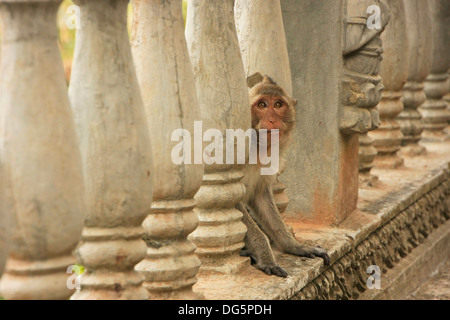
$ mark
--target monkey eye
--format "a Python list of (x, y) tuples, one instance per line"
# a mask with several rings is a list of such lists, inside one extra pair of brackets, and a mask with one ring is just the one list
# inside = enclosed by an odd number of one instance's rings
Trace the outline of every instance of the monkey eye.
[(259, 108), (265, 108), (266, 106), (267, 105), (263, 102), (259, 102), (258, 105)]
[(275, 103), (274, 107), (277, 108), (281, 108), (283, 104), (282, 103), (278, 101), (278, 102)]

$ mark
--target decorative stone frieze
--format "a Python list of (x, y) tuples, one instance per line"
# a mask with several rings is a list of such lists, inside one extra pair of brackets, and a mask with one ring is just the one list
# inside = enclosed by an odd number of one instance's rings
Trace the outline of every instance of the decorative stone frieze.
[(420, 198), (375, 231), (344, 256), (337, 261), (327, 270), (307, 285), (291, 299), (311, 300), (316, 299), (356, 299), (368, 289), (366, 283), (368, 276), (366, 272), (368, 266), (373, 265), (378, 266), (383, 274), (393, 268), (415, 248), (419, 246), (434, 230), (450, 219), (450, 211), (445, 201), (450, 195), (450, 181), (448, 177), (443, 182)]

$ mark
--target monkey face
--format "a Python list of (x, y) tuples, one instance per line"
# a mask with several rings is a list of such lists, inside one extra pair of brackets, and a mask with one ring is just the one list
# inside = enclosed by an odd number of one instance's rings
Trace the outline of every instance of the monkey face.
[[(250, 89), (249, 94), (251, 107), (252, 123), (252, 128), (256, 130), (258, 134), (260, 129), (267, 129), (267, 143), (270, 144), (274, 130), (277, 130), (277, 139), (273, 140), (279, 142), (281, 148), (286, 143), (295, 123), (295, 110), (296, 100), (292, 98), (268, 76), (262, 76), (258, 72), (247, 79), (248, 85)], [(261, 142), (258, 135), (258, 142)]]
[(268, 129), (266, 130), (280, 129), (280, 135), (285, 128), (284, 119), (288, 111), (288, 105), (286, 101), (280, 96), (261, 96), (254, 104), (252, 107), (252, 114), (255, 118), (259, 120), (259, 129)]
[(272, 134), (272, 130), (278, 130), (278, 137), (282, 140), (283, 135), (289, 128), (289, 119), (292, 118), (289, 105), (283, 96), (261, 95), (253, 104), (251, 107), (252, 121), (252, 126), (255, 130), (266, 129), (267, 131), (267, 140), (270, 144)]

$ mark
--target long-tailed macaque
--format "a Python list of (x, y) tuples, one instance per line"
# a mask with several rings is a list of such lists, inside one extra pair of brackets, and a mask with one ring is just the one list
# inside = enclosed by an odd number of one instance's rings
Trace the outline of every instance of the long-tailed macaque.
[[(326, 265), (330, 265), (330, 258), (326, 251), (319, 247), (307, 246), (300, 244), (285, 224), (282, 219), (273, 198), (272, 186), (276, 180), (276, 175), (261, 175), (261, 164), (258, 160), (258, 164), (248, 164), (244, 170), (244, 177), (242, 181), (246, 187), (246, 193), (243, 200), (236, 206), (243, 214), (243, 220), (248, 230), (245, 239), (245, 247), (241, 250), (241, 255), (250, 257), (253, 265), (267, 274), (285, 277), (289, 274), (276, 263), (271, 247), (271, 244), (286, 253), (299, 256), (313, 258), (317, 256), (323, 258)], [(272, 149), (271, 140), (272, 130), (278, 129), (279, 164), (283, 166), (286, 151), (295, 123), (295, 108), (297, 101), (292, 98), (269, 77), (257, 73), (247, 78), (251, 106), (252, 126), (258, 133), (260, 129), (267, 129), (267, 148), (268, 155)], [(257, 138), (257, 144), (261, 144), (260, 132)], [(259, 159), (262, 154), (257, 154)]]

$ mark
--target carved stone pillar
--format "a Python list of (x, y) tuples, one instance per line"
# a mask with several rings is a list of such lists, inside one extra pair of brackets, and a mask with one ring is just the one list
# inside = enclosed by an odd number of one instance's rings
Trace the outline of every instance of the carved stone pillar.
[(60, 0), (11, 1), (3, 0), (0, 4), (2, 24), (0, 108), (1, 152), (3, 156), (4, 173), (8, 187), (7, 192), (13, 195), (15, 214), (15, 228), (5, 272), (0, 283), (0, 295), (8, 299), (66, 299), (73, 293), (67, 287), (67, 268), (76, 262), (72, 252), (79, 240), (82, 228), (85, 210), (84, 203), (84, 191), (80, 155), (77, 145), (76, 135), (68, 97), (62, 62), (57, 44), (56, 15)]
[(359, 186), (373, 186), (373, 184), (379, 177), (372, 175), (370, 171), (374, 166), (374, 160), (377, 154), (377, 150), (373, 145), (373, 139), (369, 137), (370, 136), (366, 133), (359, 135), (359, 154), (358, 152), (359, 160)]
[[(298, 99), (297, 125), (295, 130), (292, 149), (297, 151), (289, 156), (285, 175), (288, 195), (290, 199), (289, 212), (300, 213), (302, 218), (321, 224), (339, 224), (355, 209), (358, 195), (358, 135), (374, 129), (379, 125), (378, 111), (375, 107), (381, 96), (381, 80), (378, 73), (381, 51), (379, 35), (389, 19), (389, 9), (384, 1), (369, 1), (344, 0), (320, 2), (308, 1), (282, 0), (282, 8), (291, 68), (294, 97)], [(367, 24), (368, 15), (367, 8), (374, 4), (381, 8), (380, 29), (368, 29)]]
[[(185, 129), (193, 136), (194, 132), (194, 121), (201, 121), (194, 79), (184, 34), (184, 25), (180, 1), (176, 0), (159, 1), (151, 0), (134, 0), (133, 45), (133, 54), (152, 139), (153, 161), (155, 167), (154, 178), (158, 183), (154, 185), (152, 210), (144, 221), (145, 237), (147, 244), (147, 256), (135, 268), (145, 276), (144, 286), (149, 292), (151, 299), (179, 299), (196, 298), (192, 291), (192, 287), (197, 281), (196, 274), (200, 266), (200, 260), (194, 253), (196, 246), (186, 237), (197, 228), (198, 222), (197, 214), (193, 210), (196, 203), (194, 197), (202, 183), (203, 169), (202, 164), (175, 164), (171, 157), (173, 148), (180, 142), (171, 140), (173, 131)], [(194, 147), (192, 143), (190, 153), (193, 154)]]
[(377, 150), (377, 155), (374, 161), (376, 167), (389, 168), (396, 168), (403, 165), (403, 159), (396, 153), (400, 150), (403, 139), (403, 134), (396, 119), (397, 115), (403, 111), (402, 90), (407, 80), (409, 67), (408, 62), (409, 57), (408, 50), (408, 44), (406, 30), (405, 10), (403, 0), (390, 0), (389, 5), (391, 9), (392, 18), (389, 25), (381, 36), (383, 43), (383, 60), (380, 67), (380, 74), (383, 80), (384, 89), (380, 103), (378, 105), (381, 120), (381, 124), (379, 129), (368, 134), (374, 141), (374, 145)]
[(423, 117), (424, 126), (423, 141), (434, 142), (446, 140), (447, 136), (444, 130), (447, 125), (450, 115), (446, 102), (443, 100), (443, 96), (448, 92), (448, 87), (447, 80), (449, 76), (448, 72), (450, 65), (450, 43), (449, 39), (450, 35), (450, 2), (446, 0), (433, 0), (429, 2), (431, 17), (432, 43), (431, 71), (425, 82), (425, 92), (427, 96), (427, 100), (422, 105), (419, 110)]
[[(343, 87), (344, 93), (343, 97), (344, 113), (341, 124), (341, 128), (344, 133), (352, 134), (359, 133), (359, 149), (358, 153), (359, 163), (359, 185), (371, 185), (377, 177), (371, 175), (370, 171), (373, 167), (377, 151), (373, 144), (373, 140), (366, 132), (376, 129), (381, 125), (377, 105), (381, 98), (381, 93), (383, 89), (382, 81), (379, 75), (379, 68), (381, 60), (382, 46), (380, 35), (389, 20), (389, 11), (384, 2), (364, 1), (347, 1), (346, 31), (346, 46), (344, 50), (344, 74)], [(370, 18), (373, 14), (377, 16), (378, 12), (367, 9), (373, 5), (378, 6), (379, 10), (380, 25), (369, 28)]]
[(429, 5), (429, 1), (413, 0), (404, 1), (406, 18), (406, 28), (409, 47), (408, 51), (409, 55), (409, 64), (408, 79), (406, 84), (403, 89), (403, 98), (404, 110), (398, 115), (397, 119), (400, 125), (404, 138), (402, 142), (402, 153), (412, 156), (423, 154), (427, 150), (423, 146), (419, 144), (423, 130), (422, 116), (417, 109), (426, 99), (424, 88), (424, 82), (430, 70), (431, 64), (431, 43), (432, 35)]
[[(447, 80), (448, 84), (448, 92), (444, 97), (444, 99), (447, 104), (447, 109), (450, 114), (450, 68), (448, 72), (449, 76)], [(450, 136), (450, 117), (448, 117), (448, 124), (445, 130), (446, 132), (447, 136)]]
[[(248, 93), (235, 26), (233, 9), (234, 0), (213, 1), (207, 0), (189, 0), (188, 7), (186, 30), (187, 42), (195, 77), (204, 130), (211, 129), (219, 129), (224, 135), (226, 129), (240, 129), (247, 130), (250, 126), (250, 110)], [(205, 172), (202, 186), (195, 197), (198, 203), (195, 209), (199, 218), (199, 227), (189, 236), (197, 246), (196, 252), (202, 260), (201, 270), (228, 273), (236, 272), (248, 264), (248, 259), (239, 256), (239, 251), (244, 245), (243, 241), (246, 231), (245, 225), (241, 221), (242, 213), (234, 207), (242, 198), (246, 188), (240, 181), (242, 177), (242, 168), (236, 164), (205, 164)]]
[(152, 198), (152, 177), (151, 148), (147, 123), (133, 64), (127, 29), (127, 0), (76, 0), (81, 10), (81, 28), (77, 32), (74, 58), (69, 93), (76, 122), (84, 168), (87, 196), (87, 217), (82, 235), (82, 242), (77, 253), (79, 262), (86, 270), (81, 282), (81, 290), (73, 295), (71, 299), (147, 299), (148, 293), (142, 286), (143, 276), (134, 270), (134, 266), (145, 257), (146, 245), (142, 238), (143, 230), (141, 225), (150, 210)]
[[(257, 72), (268, 75), (274, 79), (289, 95), (292, 95), (292, 82), (284, 28), (280, 0), (263, 1), (255, 0), (240, 0), (235, 2), (235, 15), (236, 25), (244, 68), (247, 76), (251, 75)], [(285, 186), (278, 178), (273, 187), (274, 198), (277, 206), (280, 212), (284, 211), (288, 205), (289, 199), (285, 193)]]

